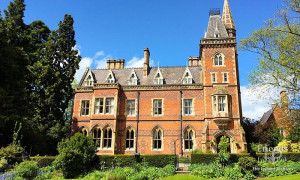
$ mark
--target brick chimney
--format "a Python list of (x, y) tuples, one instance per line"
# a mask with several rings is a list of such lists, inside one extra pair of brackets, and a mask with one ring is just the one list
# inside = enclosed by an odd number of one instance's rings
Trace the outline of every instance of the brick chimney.
[(149, 73), (149, 69), (150, 57), (150, 52), (148, 48), (144, 48), (144, 62), (143, 73), (143, 77), (147, 77)]
[(280, 97), (281, 107), (284, 111), (284, 112), (288, 114), (289, 112), (289, 106), (287, 94), (286, 90), (284, 90), (280, 92)]
[(107, 69), (124, 69), (124, 65), (125, 61), (124, 59), (115, 59), (113, 60), (107, 60)]
[(200, 61), (199, 57), (189, 57), (189, 66), (200, 66), (201, 64), (200, 65)]

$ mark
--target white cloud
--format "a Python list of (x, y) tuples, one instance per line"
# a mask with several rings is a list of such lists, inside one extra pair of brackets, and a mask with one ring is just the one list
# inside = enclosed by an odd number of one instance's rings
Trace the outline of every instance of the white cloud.
[[(135, 56), (127, 62), (125, 66), (128, 67), (143, 67), (144, 63), (144, 58), (139, 58)], [(154, 64), (154, 60), (152, 59), (150, 59), (150, 66)]]
[(86, 68), (90, 67), (93, 62), (93, 59), (88, 57), (83, 57), (80, 62), (79, 64), (79, 68), (76, 73), (75, 76), (75, 78), (79, 81), (80, 81)]
[(102, 69), (107, 68), (106, 62), (108, 59), (112, 59), (112, 56), (110, 55), (108, 55), (103, 58), (99, 60), (95, 60), (96, 68), (98, 69)]
[(96, 59), (97, 58), (105, 55), (104, 51), (99, 51), (95, 54), (94, 59)]
[(278, 89), (267, 87), (251, 88), (248, 86), (241, 86), (241, 94), (242, 104), (243, 116), (246, 117), (257, 120), (260, 120), (264, 113), (271, 109), (271, 104), (274, 103), (278, 102), (280, 98), (280, 90)]

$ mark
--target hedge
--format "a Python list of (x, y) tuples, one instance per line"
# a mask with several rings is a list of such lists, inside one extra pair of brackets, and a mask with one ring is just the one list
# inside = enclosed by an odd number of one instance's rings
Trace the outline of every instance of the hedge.
[[(209, 164), (215, 161), (219, 155), (217, 154), (208, 154), (204, 153), (202, 154), (191, 154), (191, 164), (199, 164), (203, 163), (205, 164)], [(233, 162), (238, 162), (239, 158), (242, 157), (246, 156), (250, 156), (250, 154), (248, 153), (241, 153), (239, 154), (230, 154), (230, 160)]]
[[(136, 164), (136, 160), (134, 155), (100, 155), (102, 156), (98, 156), (99, 160), (100, 166), (115, 167), (117, 166), (122, 167), (131, 167), (135, 165)], [(144, 162), (148, 163), (149, 166), (158, 167), (164, 167), (169, 164), (174, 164), (175, 166), (177, 159), (175, 155), (141, 155), (140, 157), (140, 161), (138, 162)]]
[(169, 164), (171, 164), (176, 165), (177, 157), (176, 155), (142, 155), (141, 158), (143, 162), (147, 162), (149, 166), (158, 167), (164, 167)]
[(36, 156), (34, 157), (30, 157), (30, 160), (35, 161), (36, 161), (38, 165), (40, 168), (52, 165), (53, 162), (56, 158), (56, 156)]
[[(290, 161), (299, 162), (300, 160), (300, 153), (298, 152), (283, 152), (281, 158), (279, 159), (287, 159), (285, 160)], [(265, 153), (256, 153), (257, 157), (261, 160), (263, 160), (265, 156)], [(275, 153), (275, 157), (279, 157), (280, 155), (279, 153)], [(267, 154), (270, 158), (271, 154), (271, 153), (267, 153)]]

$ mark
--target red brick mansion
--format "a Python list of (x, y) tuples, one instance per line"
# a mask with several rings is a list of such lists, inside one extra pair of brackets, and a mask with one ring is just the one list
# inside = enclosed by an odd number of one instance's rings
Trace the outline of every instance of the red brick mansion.
[(239, 81), (238, 61), (236, 41), (236, 30), (228, 2), (225, 0), (222, 18), (218, 9), (211, 9), (210, 13), (207, 31), (204, 38), (200, 40), (199, 56), (189, 58), (189, 65), (180, 67), (149, 67), (150, 52), (148, 48), (144, 48), (144, 66), (140, 68), (124, 68), (125, 59), (107, 60), (107, 69), (86, 69), (75, 94), (73, 112), (72, 133), (80, 132), (88, 136), (92, 136), (95, 141), (99, 141), (98, 154), (174, 154), (183, 155), (200, 148), (203, 152), (210, 151), (217, 153), (217, 147), (221, 136), (226, 135), (230, 140), (230, 153), (237, 153), (246, 150), (245, 134), (240, 122), (242, 117)]

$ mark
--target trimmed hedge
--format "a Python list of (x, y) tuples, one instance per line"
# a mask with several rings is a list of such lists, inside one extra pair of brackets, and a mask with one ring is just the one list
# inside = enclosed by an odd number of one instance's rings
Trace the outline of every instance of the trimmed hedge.
[[(210, 154), (204, 153), (202, 154), (191, 154), (191, 164), (199, 164), (203, 163), (205, 164), (209, 164), (215, 161), (219, 156), (219, 154)], [(230, 154), (230, 161), (233, 162), (238, 162), (239, 158), (241, 157), (250, 156), (250, 154), (248, 153), (242, 153), (238, 154)]]
[[(285, 159), (285, 157), (287, 161), (291, 161), (298, 162), (300, 161), (300, 153), (298, 152), (283, 152), (281, 158), (281, 159)], [(263, 160), (265, 156), (265, 153), (256, 153), (257, 157), (261, 160)], [(275, 153), (275, 157), (278, 157), (279, 155), (279, 153)], [(270, 155), (271, 157), (271, 153), (267, 153), (269, 157)]]
[[(117, 167), (115, 166), (122, 167), (132, 167), (136, 164), (136, 160), (134, 155), (100, 155), (102, 156), (98, 156), (99, 160), (100, 166), (113, 167)], [(175, 155), (141, 155), (140, 158), (140, 162), (144, 162), (148, 163), (149, 166), (158, 167), (165, 167), (165, 166), (170, 164), (175, 165), (177, 159)]]
[(107, 167), (117, 167), (115, 166), (122, 167), (133, 167), (136, 162), (135, 157), (134, 155), (100, 155), (102, 156), (98, 156), (99, 162), (102, 166), (103, 165)]
[(56, 156), (37, 156), (33, 157), (30, 157), (30, 160), (37, 162), (38, 167), (41, 168), (52, 165), (52, 164), (56, 158)]
[(176, 155), (142, 155), (141, 158), (143, 162), (147, 162), (149, 166), (158, 167), (163, 168), (161, 167), (165, 167), (165, 166), (170, 164), (172, 165), (176, 165), (177, 157)]

